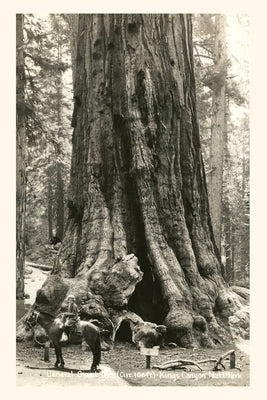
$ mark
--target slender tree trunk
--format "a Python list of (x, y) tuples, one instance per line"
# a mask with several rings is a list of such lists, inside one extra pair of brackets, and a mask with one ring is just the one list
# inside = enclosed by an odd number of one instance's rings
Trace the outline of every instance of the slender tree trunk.
[[(65, 18), (68, 23), (70, 30), (70, 40), (71, 56), (72, 72), (72, 76), (73, 88), (75, 83), (76, 77), (77, 52), (78, 38), (79, 18), (79, 14), (64, 14)], [(78, 107), (79, 107), (78, 101), (79, 100), (74, 97), (74, 110), (72, 118), (71, 126), (74, 127), (76, 123)]]
[(233, 286), (236, 282), (235, 283), (236, 271), (236, 228), (234, 222), (232, 222), (231, 237), (231, 261), (232, 267), (231, 272), (231, 283)]
[(225, 245), (226, 265), (226, 280), (229, 284), (231, 282), (232, 274), (232, 260), (231, 241), (231, 237), (232, 239), (231, 232), (231, 223), (229, 209), (228, 207), (228, 211), (226, 216), (225, 214), (225, 221), (226, 219), (225, 226), (225, 240), (226, 244)]
[(65, 14), (64, 16), (65, 18), (68, 23), (70, 30), (70, 41), (71, 55), (72, 69), (72, 73), (73, 83), (75, 82), (76, 70), (76, 65), (77, 59), (76, 61), (77, 48), (78, 36), (78, 32), (79, 14)]
[(215, 24), (215, 75), (216, 73), (213, 86), (212, 111), (211, 134), (211, 172), (209, 186), (210, 210), (216, 245), (220, 250), (221, 244), (222, 200), (223, 176), (224, 141), (225, 128), (226, 102), (226, 86), (227, 64), (226, 37), (225, 29), (226, 21), (225, 15), (216, 15)]
[[(59, 147), (55, 148), (56, 152), (56, 189), (55, 193), (56, 195), (56, 237), (62, 240), (64, 232), (64, 185), (62, 177), (62, 166), (60, 161), (61, 151)], [(63, 130), (62, 107), (63, 95), (63, 91), (62, 72), (59, 66), (57, 81), (57, 115), (58, 135), (58, 139), (62, 138)], [(58, 66), (62, 63), (62, 41), (59, 23), (57, 26), (58, 30), (57, 41), (58, 39)]]
[(243, 155), (242, 162), (242, 215), (240, 227), (241, 233), (241, 238), (240, 250), (241, 252), (240, 257), (241, 277), (243, 282), (248, 282), (249, 249), (249, 217), (248, 213), (249, 213), (247, 205), (248, 199), (247, 197), (248, 189), (249, 166), (245, 156), (247, 150), (248, 142), (246, 135), (249, 135), (245, 129), (243, 132), (242, 148), (243, 147), (242, 151)]
[(57, 161), (57, 177), (56, 182), (57, 180), (56, 195), (56, 207), (57, 211), (56, 222), (56, 237), (57, 237), (61, 240), (62, 240), (64, 232), (64, 183), (62, 177), (61, 167), (61, 163)]
[(222, 278), (219, 257), (215, 244), (211, 225), (205, 176), (200, 145), (195, 103), (195, 88), (191, 37), (192, 29), (190, 15), (84, 15), (79, 15), (79, 25), (75, 87), (76, 109), (70, 186), (69, 213), (66, 230), (58, 259), (51, 276), (43, 287), (37, 300), (39, 305), (46, 309), (60, 307), (68, 289), (81, 301), (91, 317), (102, 318), (105, 326), (112, 326), (113, 337), (119, 321), (129, 314), (128, 309), (144, 318), (167, 326), (169, 339), (183, 346), (208, 345), (231, 340), (227, 316), (238, 310), (238, 300), (232, 301), (234, 293), (229, 290)]
[(16, 296), (18, 299), (22, 299), (24, 295), (24, 274), (25, 252), (25, 220), (26, 198), (26, 167), (25, 163), (26, 153), (25, 115), (24, 94), (25, 83), (24, 62), (23, 33), (23, 14), (17, 14), (16, 19), (17, 46), (16, 95), (16, 177)]
[(48, 176), (48, 184), (47, 203), (47, 208), (48, 234), (48, 240), (50, 240), (53, 236), (53, 196), (52, 185), (50, 179), (51, 179), (49, 175)]

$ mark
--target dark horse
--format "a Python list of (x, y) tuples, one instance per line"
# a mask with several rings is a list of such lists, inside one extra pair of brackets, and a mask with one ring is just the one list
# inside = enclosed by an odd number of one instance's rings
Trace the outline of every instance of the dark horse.
[[(32, 329), (38, 322), (41, 325), (54, 345), (56, 357), (55, 367), (58, 367), (58, 363), (63, 368), (65, 363), (62, 356), (61, 343), (60, 341), (63, 330), (63, 324), (61, 319), (43, 311), (33, 310), (26, 321), (26, 329), (28, 330)], [(93, 361), (91, 367), (91, 371), (96, 371), (97, 367), (100, 363), (101, 355), (100, 339), (100, 335), (99, 331), (97, 327), (91, 323), (87, 321), (79, 321), (78, 323), (82, 336), (86, 342), (89, 346), (93, 354)]]

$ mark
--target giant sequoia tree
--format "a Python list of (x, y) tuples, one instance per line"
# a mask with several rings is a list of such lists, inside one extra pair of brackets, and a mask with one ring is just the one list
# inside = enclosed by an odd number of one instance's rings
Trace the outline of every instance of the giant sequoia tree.
[(227, 288), (221, 274), (221, 267), (215, 244), (210, 218), (207, 192), (197, 122), (191, 35), (191, 19), (189, 15), (83, 15), (79, 16), (74, 94), (75, 104), (72, 122), (74, 129), (72, 162), (68, 205), (69, 213), (64, 239), (57, 262), (52, 273), (37, 296), (36, 302), (46, 309), (55, 310), (63, 303), (67, 293), (71, 290), (83, 304), (87, 315), (98, 318), (114, 332), (125, 315), (137, 314), (145, 320), (166, 324), (171, 339), (184, 346), (196, 344), (210, 345), (215, 341), (230, 340), (229, 316), (239, 309), (238, 298)]

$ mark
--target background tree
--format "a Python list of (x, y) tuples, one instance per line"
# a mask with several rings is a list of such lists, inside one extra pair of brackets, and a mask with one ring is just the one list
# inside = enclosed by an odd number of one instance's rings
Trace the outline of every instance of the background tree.
[(69, 27), (70, 33), (69, 35), (70, 39), (71, 56), (72, 68), (72, 79), (73, 83), (75, 82), (76, 68), (76, 57), (77, 51), (78, 31), (78, 27), (79, 15), (77, 14), (62, 14), (62, 18), (66, 21)]
[(222, 213), (223, 172), (224, 148), (224, 136), (227, 128), (226, 105), (226, 88), (227, 66), (228, 62), (227, 57), (226, 38), (226, 34), (225, 30), (226, 26), (226, 16), (220, 14), (215, 16), (215, 35), (214, 52), (215, 56), (214, 63), (214, 75), (212, 81), (212, 91), (213, 95), (212, 100), (211, 138), (211, 167), (209, 187), (210, 209), (215, 241), (220, 251), (221, 249), (221, 237)]
[(231, 59), (231, 66), (230, 75), (232, 78), (228, 80), (227, 90), (228, 102), (228, 120), (229, 126), (226, 139), (226, 143), (228, 155), (227, 165), (224, 171), (224, 178), (225, 182), (223, 208), (226, 203), (230, 204), (229, 214), (223, 209), (223, 214), (227, 224), (223, 226), (223, 233), (225, 237), (231, 238), (230, 242), (225, 242), (228, 248), (229, 258), (227, 271), (229, 283), (249, 287), (249, 177), (249, 79), (249, 17), (246, 15), (228, 16), (229, 23), (236, 22), (235, 37), (236, 44), (234, 45), (228, 39)]
[(24, 51), (23, 30), (24, 18), (22, 14), (17, 14), (16, 17), (17, 50), (16, 57), (16, 295), (17, 299), (22, 299), (24, 295), (24, 273), (25, 251), (25, 217), (26, 195), (26, 171), (25, 160), (26, 146), (25, 123), (25, 83), (24, 60)]
[(238, 311), (235, 321), (241, 318), (248, 324), (248, 314), (242, 311), (238, 296), (229, 290), (222, 277), (219, 253), (216, 248), (211, 225), (206, 184), (197, 121), (192, 46), (192, 28), (190, 15), (85, 15), (79, 15), (74, 98), (75, 104), (72, 122), (74, 127), (70, 187), (68, 204), (69, 212), (65, 235), (58, 259), (52, 274), (39, 292), (36, 301), (43, 309), (56, 312), (62, 304), (68, 291), (72, 292), (87, 311), (87, 316), (98, 316), (114, 333), (128, 309), (144, 319), (167, 325), (169, 337), (183, 346), (208, 345), (231, 340), (231, 316)]
[[(56, 106), (57, 114), (57, 122), (56, 120), (58, 126), (57, 137), (58, 140), (62, 139), (63, 133), (63, 118), (62, 113), (63, 91), (63, 72), (61, 67), (63, 62), (62, 58), (63, 44), (63, 40), (62, 23), (61, 19), (57, 18), (53, 15), (51, 15), (52, 25), (52, 31), (56, 33), (57, 55), (57, 61), (58, 69), (56, 79), (56, 93), (57, 97), (56, 101), (57, 107)], [(60, 159), (60, 146), (55, 143), (56, 163), (56, 237), (62, 241), (64, 230), (64, 188), (62, 176), (62, 168)], [(65, 39), (66, 42), (66, 36)]]
[[(249, 23), (248, 17), (244, 15), (228, 15), (226, 23), (226, 39), (228, 48), (227, 73), (224, 80), (225, 90), (225, 128), (223, 136), (223, 148), (220, 153), (224, 155), (223, 160), (222, 213), (222, 235), (220, 244), (222, 259), (226, 268), (225, 277), (229, 283), (248, 286), (249, 252), (248, 232), (249, 228), (248, 197), (249, 189), (248, 183), (249, 175), (249, 129), (244, 129), (243, 119), (248, 121), (248, 79), (249, 71), (248, 67), (249, 49), (248, 27)], [(217, 57), (215, 52), (216, 30), (216, 19), (220, 16), (209, 14), (194, 15), (194, 50), (197, 91), (197, 106), (200, 128), (201, 140), (208, 186), (210, 202), (214, 203), (212, 195), (214, 191), (211, 187), (211, 177), (214, 172), (214, 166), (212, 166), (212, 120), (214, 120), (214, 110), (212, 106), (214, 97), (214, 89), (218, 83), (215, 63)], [(243, 177), (245, 186), (239, 185)], [(236, 276), (235, 270), (240, 271)], [(239, 166), (243, 165), (242, 172)], [(244, 256), (241, 261), (241, 253)]]
[(55, 234), (62, 240), (64, 225), (64, 211), (66, 207), (65, 194), (67, 190), (70, 161), (70, 110), (72, 95), (71, 91), (72, 83), (70, 67), (69, 42), (69, 29), (60, 15), (52, 15), (42, 18), (28, 13), (25, 17), (25, 33), (26, 95), (26, 129), (28, 141), (27, 164), (27, 206), (26, 229), (28, 236), (27, 256), (34, 261), (47, 262), (47, 255), (43, 246)]

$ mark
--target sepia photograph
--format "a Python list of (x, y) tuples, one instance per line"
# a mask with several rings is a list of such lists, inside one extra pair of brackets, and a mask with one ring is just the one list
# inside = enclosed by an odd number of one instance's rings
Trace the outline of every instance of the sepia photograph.
[(58, 13), (15, 13), (14, 20), (16, 35), (16, 382), (17, 387), (78, 386), (175, 386), (250, 386), (250, 64), (251, 20), (246, 13), (180, 13), (178, 3), (176, 13), (72, 13)]

